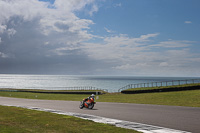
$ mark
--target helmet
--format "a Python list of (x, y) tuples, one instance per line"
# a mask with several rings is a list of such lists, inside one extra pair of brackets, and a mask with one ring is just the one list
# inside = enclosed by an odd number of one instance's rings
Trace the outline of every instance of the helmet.
[(96, 95), (92, 94), (91, 97), (94, 97)]

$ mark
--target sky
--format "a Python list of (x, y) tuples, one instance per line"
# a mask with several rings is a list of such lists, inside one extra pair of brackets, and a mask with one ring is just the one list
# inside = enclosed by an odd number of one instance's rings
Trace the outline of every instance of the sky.
[(142, 76), (169, 76), (200, 77), (200, 71), (200, 4), (200, 0), (0, 0), (0, 74), (54, 74), (77, 75), (119, 75)]

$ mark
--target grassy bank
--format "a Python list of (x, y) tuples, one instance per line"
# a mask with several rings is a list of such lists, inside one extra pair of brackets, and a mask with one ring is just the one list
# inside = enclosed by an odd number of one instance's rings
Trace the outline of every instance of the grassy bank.
[(162, 105), (181, 106), (196, 107), (200, 107), (200, 90), (193, 90), (189, 91), (183, 91), (171, 92), (153, 93), (132, 94), (118, 94), (120, 93), (112, 94), (108, 94), (101, 96), (99, 101), (104, 102), (116, 102), (129, 103), (148, 104)]
[(125, 129), (119, 128), (111, 125), (96, 123), (91, 121), (85, 120), (70, 116), (60, 115), (47, 112), (37, 111), (30, 110), (21, 108), (11, 107), (0, 106), (0, 132), (3, 133), (13, 133), (11, 132), (20, 133), (42, 132), (51, 133), (66, 133), (71, 132), (75, 133), (96, 132), (107, 132), (112, 133), (110, 132), (117, 133), (125, 132), (130, 133), (137, 133), (136, 131)]
[[(99, 99), (96, 99), (97, 102), (110, 102), (129, 103), (148, 104), (166, 105), (181, 106), (200, 107), (200, 90), (192, 90), (188, 91), (180, 91), (172, 92), (152, 93), (132, 94), (110, 93), (109, 93), (102, 95), (98, 95)], [(11, 97), (22, 98), (35, 99), (54, 100), (61, 100), (76, 101), (80, 101), (84, 98), (88, 97), (90, 95), (70, 94), (48, 94), (38, 93), (18, 92), (0, 92), (0, 96)]]
[(35, 99), (50, 100), (60, 100), (75, 101), (80, 101), (84, 98), (88, 97), (90, 95), (84, 94), (53, 94), (43, 93), (39, 93), (23, 92), (0, 92), (0, 96), (11, 97), (20, 98)]
[(167, 89), (172, 89), (170, 88), (178, 90), (179, 89), (186, 88), (190, 87), (188, 88), (192, 88), (200, 86), (200, 83), (195, 83), (197, 84), (188, 84), (180, 85), (168, 86), (154, 87), (150, 87), (136, 88), (132, 88), (124, 90), (122, 91), (133, 91), (148, 90), (159, 90), (164, 89), (162, 90)]

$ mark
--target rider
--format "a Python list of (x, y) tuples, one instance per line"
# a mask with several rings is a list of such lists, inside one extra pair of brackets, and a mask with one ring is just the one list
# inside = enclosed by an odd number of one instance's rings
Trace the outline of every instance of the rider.
[(88, 99), (93, 98), (95, 102), (95, 95), (93, 94), (87, 98), (84, 99), (84, 101), (85, 103)]

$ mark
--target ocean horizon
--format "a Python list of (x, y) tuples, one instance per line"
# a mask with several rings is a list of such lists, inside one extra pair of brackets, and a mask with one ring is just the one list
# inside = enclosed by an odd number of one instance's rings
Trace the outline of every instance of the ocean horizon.
[(115, 76), (95, 75), (34, 75), (14, 74), (0, 74), (0, 88), (21, 89), (33, 89), (54, 90), (67, 90), (72, 89), (76, 87), (94, 87), (97, 89), (105, 89), (109, 91), (107, 92), (116, 92), (121, 88), (127, 85), (132, 84), (146, 83), (157, 82), (162, 82), (176, 80), (182, 80), (199, 79), (200, 77), (167, 77), (147, 76)]

